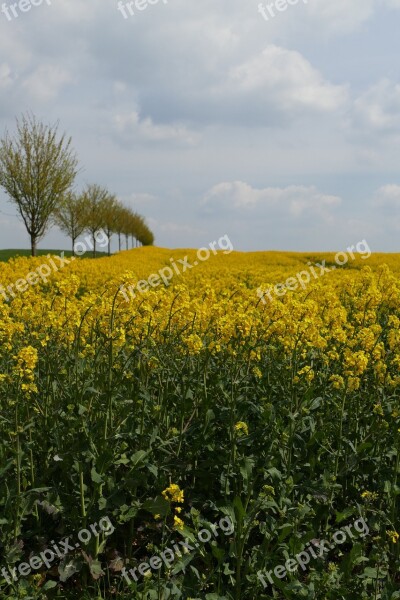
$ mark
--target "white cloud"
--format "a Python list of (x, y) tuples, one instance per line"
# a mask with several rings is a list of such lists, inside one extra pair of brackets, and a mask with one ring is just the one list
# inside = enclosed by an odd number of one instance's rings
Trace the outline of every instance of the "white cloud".
[(129, 113), (118, 114), (113, 118), (118, 132), (125, 137), (132, 137), (139, 135), (143, 141), (160, 142), (172, 141), (179, 142), (189, 145), (193, 145), (197, 143), (199, 138), (197, 134), (188, 130), (184, 125), (178, 124), (155, 124), (150, 117), (142, 119), (136, 110)]
[(258, 102), (263, 102), (267, 111), (268, 105), (272, 105), (280, 111), (287, 112), (309, 109), (320, 111), (335, 111), (343, 105), (348, 95), (344, 86), (334, 85), (324, 80), (322, 76), (299, 52), (286, 49), (272, 44), (265, 48), (262, 53), (231, 69), (227, 80), (221, 87), (227, 99), (238, 96), (251, 97)]
[(196, 227), (185, 224), (175, 222), (167, 221), (163, 221), (149, 217), (147, 220), (149, 225), (156, 233), (159, 232), (175, 235), (173, 234), (187, 234), (192, 236), (206, 233), (205, 229), (202, 229), (197, 226)]
[(373, 16), (374, 10), (377, 6), (376, 0), (309, 0), (307, 4), (307, 11), (311, 17), (318, 25), (317, 31), (328, 31), (334, 34), (350, 33), (356, 30)]
[(389, 209), (398, 210), (400, 209), (400, 185), (394, 184), (387, 184), (378, 189), (373, 200), (373, 205), (377, 207), (384, 207)]
[(132, 193), (129, 197), (123, 198), (123, 201), (130, 205), (134, 209), (139, 205), (143, 207), (147, 207), (151, 203), (157, 200), (156, 196), (148, 193)]
[(400, 84), (391, 82), (387, 79), (384, 79), (372, 86), (355, 100), (352, 117), (352, 124), (363, 131), (387, 133), (400, 133)]
[(56, 98), (63, 87), (67, 84), (74, 80), (71, 75), (66, 69), (58, 66), (48, 65), (43, 65), (34, 70), (31, 75), (26, 78), (23, 84), (23, 86), (34, 99), (43, 102), (47, 102)]
[(384, 0), (384, 2), (389, 8), (393, 8), (397, 9), (400, 8), (400, 0)]
[(400, 185), (394, 184), (386, 184), (377, 190), (371, 202), (372, 208), (371, 219), (380, 225), (383, 232), (396, 232), (400, 231)]
[(80, 23), (83, 21), (93, 21), (94, 15), (103, 8), (99, 3), (94, 0), (85, 0), (85, 2), (81, 2), (76, 0), (58, 0), (54, 3), (53, 14), (58, 16), (61, 15), (61, 19), (65, 22)]
[(280, 214), (288, 215), (294, 219), (307, 215), (316, 216), (325, 220), (331, 220), (333, 210), (342, 203), (338, 196), (328, 195), (319, 192), (316, 187), (296, 186), (292, 185), (285, 188), (272, 187), (257, 189), (242, 181), (222, 182), (212, 187), (205, 195), (202, 201), (202, 206), (207, 213), (213, 213), (221, 211), (239, 211), (242, 215), (246, 211), (250, 212), (254, 210), (265, 212), (272, 211), (275, 215)]
[(0, 89), (5, 89), (8, 87), (13, 83), (13, 79), (11, 75), (12, 72), (10, 67), (6, 62), (5, 64), (4, 62), (0, 64)]

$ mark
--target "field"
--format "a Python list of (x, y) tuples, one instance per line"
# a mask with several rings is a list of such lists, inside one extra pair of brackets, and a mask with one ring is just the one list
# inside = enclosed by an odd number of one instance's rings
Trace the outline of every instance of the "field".
[[(340, 266), (333, 254), (272, 252), (242, 253), (224, 250), (201, 259), (196, 250), (175, 250), (146, 247), (95, 260), (75, 260), (11, 298), (0, 295), (0, 597), (6, 599), (49, 599), (230, 600), (285, 599), (347, 600), (400, 598), (399, 484), (400, 460), (400, 255), (354, 255)], [(0, 282), (4, 290), (50, 259), (19, 257), (0, 264)], [(165, 276), (155, 287), (146, 283), (160, 272)]]
[[(22, 249), (7, 249), (5, 250), (0, 250), (0, 262), (4, 262), (9, 260), (10, 258), (21, 257), (28, 257), (32, 254), (30, 250)], [(60, 255), (62, 251), (66, 257), (72, 257), (72, 252), (68, 250), (63, 251), (49, 250), (43, 250), (39, 249), (37, 252), (37, 256), (45, 256), (49, 254), (56, 255)], [(100, 252), (96, 251), (97, 258), (106, 255), (104, 252)], [(91, 251), (81, 258), (86, 258), (92, 255)]]

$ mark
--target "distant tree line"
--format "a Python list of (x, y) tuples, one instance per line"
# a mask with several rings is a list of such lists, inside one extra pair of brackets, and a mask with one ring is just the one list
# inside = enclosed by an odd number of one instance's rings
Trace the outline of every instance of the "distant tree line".
[(111, 236), (116, 233), (118, 240), (119, 250), (122, 250), (121, 237), (125, 237), (125, 249), (129, 248), (129, 240), (131, 240), (131, 246), (146, 245), (153, 245), (154, 237), (142, 216), (123, 205), (114, 195), (109, 193), (107, 189), (95, 184), (87, 185), (80, 195), (71, 192), (67, 194), (55, 209), (53, 217), (54, 222), (71, 240), (73, 254), (76, 239), (85, 232), (89, 232), (92, 238), (94, 255), (96, 251), (96, 234), (101, 228), (108, 236), (108, 254), (111, 255)]
[(132, 246), (154, 244), (154, 236), (143, 217), (122, 204), (114, 194), (110, 193), (107, 189), (96, 184), (87, 185), (79, 195), (73, 191), (73, 186), (78, 170), (78, 160), (71, 146), (71, 138), (66, 138), (65, 134), (58, 136), (58, 124), (49, 126), (37, 121), (34, 115), (29, 114), (17, 119), (17, 134), (12, 138), (6, 130), (4, 137), (0, 140), (0, 186), (3, 187), (10, 200), (16, 207), (30, 237), (32, 257), (36, 255), (37, 244), (53, 224), (57, 225), (71, 240), (73, 253), (77, 238), (86, 231), (92, 236), (94, 256), (96, 252), (96, 233), (102, 229), (108, 236), (108, 254), (111, 254), (111, 236), (115, 233), (118, 237), (119, 250), (121, 250), (121, 238), (125, 237), (125, 248), (128, 249), (130, 240)]

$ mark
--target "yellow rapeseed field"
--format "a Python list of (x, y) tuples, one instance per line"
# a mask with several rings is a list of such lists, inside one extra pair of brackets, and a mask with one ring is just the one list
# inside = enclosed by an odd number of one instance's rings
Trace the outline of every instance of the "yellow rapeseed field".
[[(342, 266), (335, 265), (334, 254), (271, 252), (220, 252), (199, 263), (195, 250), (144, 247), (97, 260), (76, 259), (24, 291), (0, 294), (0, 454), (1, 458), (0, 521), (4, 549), (1, 561), (9, 569), (49, 546), (51, 540), (76, 532), (107, 515), (116, 530), (109, 537), (95, 535), (85, 550), (72, 550), (69, 561), (58, 559), (58, 571), (43, 567), (11, 583), (15, 594), (3, 598), (20, 598), (22, 581), (31, 598), (46, 598), (42, 589), (60, 577), (64, 597), (79, 598), (92, 587), (100, 597), (134, 598), (205, 598), (292, 598), (293, 584), (300, 598), (393, 598), (399, 583), (398, 522), (400, 414), (400, 255), (359, 256)], [(328, 538), (346, 522), (363, 517), (370, 533), (331, 550), (330, 558), (276, 580), (273, 597), (260, 576), (300, 552), (311, 539)], [(191, 570), (179, 568), (181, 558), (175, 554), (174, 564), (140, 577), (126, 575), (127, 571), (168, 546), (174, 536), (192, 537), (224, 516), (231, 519), (236, 533), (218, 538), (210, 548), (186, 553)], [(4, 290), (52, 258), (16, 258), (0, 265), (0, 282)], [(183, 258), (192, 266), (174, 273), (168, 282), (131, 294), (125, 291)], [(327, 269), (306, 282), (269, 297), (264, 293), (320, 263)]]
[[(298, 253), (268, 252), (219, 254), (183, 273), (174, 275), (167, 287), (162, 285), (127, 299), (117, 291), (122, 284), (128, 287), (170, 265), (170, 260), (187, 256), (191, 265), (196, 261), (196, 251), (181, 249), (140, 248), (108, 258), (72, 262), (51, 276), (47, 284), (31, 286), (8, 303), (0, 296), (1, 317), (0, 326), (2, 347), (10, 351), (23, 345), (24, 338), (37, 341), (37, 349), (45, 348), (48, 340), (56, 338), (59, 344), (71, 345), (80, 327), (80, 348), (82, 355), (93, 355), (103, 338), (94, 338), (90, 333), (95, 323), (101, 328), (102, 335), (114, 337), (115, 361), (119, 350), (128, 344), (134, 347), (135, 339), (148, 334), (156, 342), (163, 338), (166, 327), (180, 332), (180, 341), (190, 354), (199, 352), (204, 348), (215, 352), (235, 339), (250, 339), (253, 347), (251, 359), (256, 367), (258, 355), (264, 344), (277, 341), (289, 354), (294, 348), (305, 357), (309, 348), (317, 349), (325, 367), (332, 369), (333, 385), (344, 385), (345, 380), (350, 387), (358, 387), (361, 377), (368, 367), (372, 368), (378, 381), (396, 387), (399, 383), (400, 339), (398, 313), (400, 294), (400, 255), (373, 255), (366, 261), (359, 258), (310, 282), (305, 288), (287, 292), (286, 297), (261, 302), (256, 290), (281, 282), (307, 268), (307, 264), (325, 260), (327, 265), (333, 265), (334, 254), (308, 255)], [(0, 265), (0, 280), (5, 288), (43, 263), (49, 263), (49, 259), (18, 258)], [(384, 342), (379, 317), (383, 309), (391, 312)], [(298, 375), (311, 377), (310, 372)]]

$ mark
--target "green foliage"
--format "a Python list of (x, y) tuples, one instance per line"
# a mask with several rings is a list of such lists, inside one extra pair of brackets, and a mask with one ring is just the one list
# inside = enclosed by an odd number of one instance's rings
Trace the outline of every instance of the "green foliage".
[[(325, 376), (293, 386), (291, 364), (282, 347), (264, 347), (260, 363), (261, 377), (254, 375), (249, 358), (252, 348), (242, 339), (227, 351), (191, 355), (181, 347), (179, 337), (171, 334), (156, 348), (148, 339), (137, 340), (134, 347), (113, 355), (112, 339), (98, 331), (99, 340), (91, 360), (81, 354), (81, 341), (78, 337), (67, 351), (53, 340), (43, 351), (39, 365), (39, 407), (35, 409), (28, 400), (21, 403), (16, 386), (10, 382), (0, 418), (0, 494), (1, 566), (17, 564), (50, 544), (108, 516), (116, 528), (112, 535), (92, 539), (87, 549), (69, 552), (58, 568), (44, 569), (38, 577), (21, 578), (12, 591), (3, 584), (2, 598), (106, 598), (152, 600), (182, 599), (233, 600), (275, 599), (356, 600), (394, 600), (399, 597), (399, 552), (385, 531), (399, 529), (398, 506), (399, 439), (398, 424), (390, 415), (399, 403), (398, 394), (388, 395), (371, 380), (344, 398), (342, 391), (327, 388)], [(369, 534), (332, 547), (327, 558), (311, 560), (306, 570), (299, 569), (264, 590), (256, 574), (273, 569), (304, 550), (311, 540), (332, 539), (333, 533), (362, 516), (368, 524)], [(195, 541), (201, 529), (209, 529), (223, 517), (229, 517), (235, 528), (229, 536), (222, 533), (165, 567), (128, 584), (121, 575), (122, 567), (133, 568), (181, 540)], [(174, 506), (161, 493), (172, 483), (177, 483), (186, 495), (180, 516), (184, 522), (183, 531), (173, 529)], [(371, 412), (371, 405), (378, 396), (385, 418)], [(315, 371), (323, 374), (323, 368), (314, 352)], [(376, 495), (362, 499), (364, 490)], [(7, 372), (8, 364), (2, 364), (0, 372)]]
[(58, 126), (47, 126), (40, 122), (32, 115), (28, 114), (17, 120), (17, 132), (13, 139), (7, 131), (0, 141), (0, 184), (4, 189), (11, 202), (14, 203), (30, 237), (32, 256), (36, 255), (36, 243), (44, 236), (50, 224), (51, 217), (60, 204), (64, 196), (71, 188), (77, 174), (77, 158), (71, 147), (71, 139), (64, 136), (58, 137)]

